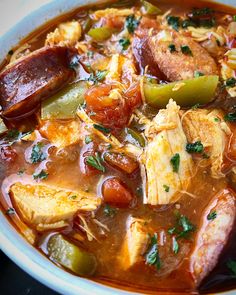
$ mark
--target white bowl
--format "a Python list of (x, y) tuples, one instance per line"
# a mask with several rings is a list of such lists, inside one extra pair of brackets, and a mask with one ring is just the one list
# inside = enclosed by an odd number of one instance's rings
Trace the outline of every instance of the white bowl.
[[(92, 295), (106, 295), (139, 294), (118, 289), (103, 285), (84, 278), (77, 277), (63, 270), (56, 266), (45, 257), (25, 240), (8, 221), (2, 212), (0, 212), (0, 247), (2, 251), (20, 267), (33, 277), (42, 283), (62, 294), (75, 295)], [(0, 38), (0, 60), (1, 62), (11, 48), (18, 44), (19, 41), (47, 21), (78, 7), (99, 2), (96, 0), (54, 0), (31, 13), (19, 22)], [(219, 0), (219, 2), (236, 6), (236, 0)], [(230, 291), (223, 293), (229, 295), (235, 295), (236, 291)]]

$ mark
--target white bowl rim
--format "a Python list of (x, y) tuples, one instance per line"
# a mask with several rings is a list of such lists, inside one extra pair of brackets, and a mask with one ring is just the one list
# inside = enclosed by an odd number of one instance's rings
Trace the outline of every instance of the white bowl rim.
[[(51, 262), (24, 239), (11, 224), (4, 215), (3, 212), (0, 212), (0, 249), (23, 270), (40, 282), (45, 285), (61, 294), (76, 295), (89, 295), (93, 294), (100, 295), (104, 295), (141, 294), (123, 290), (105, 285), (83, 278), (78, 277), (66, 272), (55, 265)], [(49, 20), (57, 16), (70, 11), (77, 7), (95, 3), (99, 1), (95, 0), (54, 0), (49, 3), (30, 13), (10, 29), (7, 33), (0, 37), (0, 45), (3, 44), (5, 46), (0, 46), (0, 60), (3, 60), (9, 50), (18, 44), (20, 40)], [(216, 2), (227, 2), (227, 4), (235, 5), (235, 0), (219, 0)], [(236, 293), (235, 289), (230, 291), (224, 292), (225, 295), (235, 295)]]

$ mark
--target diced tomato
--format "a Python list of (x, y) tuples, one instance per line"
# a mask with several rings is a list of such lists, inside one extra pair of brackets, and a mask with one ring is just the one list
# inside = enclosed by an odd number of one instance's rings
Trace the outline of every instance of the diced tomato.
[(121, 128), (125, 126), (128, 122), (130, 115), (130, 111), (125, 99), (112, 99), (109, 95), (110, 91), (112, 90), (112, 86), (104, 84), (102, 85), (94, 86), (87, 91), (85, 95), (86, 105), (87, 110), (88, 114), (92, 114), (92, 119), (100, 123), (106, 127), (111, 128)]
[(0, 152), (0, 156), (1, 160), (8, 162), (14, 162), (15, 158), (16, 160), (17, 154), (12, 148), (13, 147), (7, 146), (2, 146)]
[(128, 207), (131, 203), (133, 201), (134, 197), (131, 192), (127, 189), (125, 185), (120, 179), (116, 178), (111, 178), (109, 179), (108, 179), (104, 182), (102, 187), (102, 191), (104, 202), (109, 203), (107, 204), (113, 205), (119, 207)]
[(135, 108), (140, 106), (142, 102), (140, 87), (140, 83), (137, 82), (132, 84), (131, 85), (125, 92), (124, 95), (129, 108), (132, 110)]

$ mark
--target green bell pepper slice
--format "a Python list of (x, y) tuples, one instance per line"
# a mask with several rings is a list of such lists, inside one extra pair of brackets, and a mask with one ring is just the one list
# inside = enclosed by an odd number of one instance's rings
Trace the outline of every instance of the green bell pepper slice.
[(159, 8), (147, 1), (142, 1), (143, 6), (145, 10), (146, 14), (153, 15), (157, 15), (162, 13), (162, 12)]
[(97, 28), (92, 28), (88, 31), (88, 35), (93, 39), (98, 42), (101, 42), (106, 40), (111, 37), (112, 33), (113, 33), (113, 29), (105, 26)]
[(79, 247), (68, 241), (60, 234), (54, 234), (49, 240), (47, 246), (48, 254), (51, 260), (58, 263), (64, 267), (77, 274), (83, 276), (92, 276), (95, 272), (97, 265), (97, 261), (94, 255), (86, 251), (80, 249)]
[(220, 78), (216, 75), (210, 75), (208, 76), (202, 76), (186, 80), (183, 80), (166, 84), (153, 84), (149, 82), (145, 82), (143, 87), (145, 99), (148, 104), (154, 107), (161, 108), (165, 108), (171, 98), (179, 105), (182, 107), (189, 107), (193, 106), (197, 104), (203, 105), (209, 103), (214, 97), (215, 92)]
[(84, 100), (84, 95), (88, 88), (88, 85), (86, 81), (80, 81), (69, 85), (65, 88), (50, 98), (42, 102), (41, 111), (41, 120), (58, 119), (71, 119), (76, 117), (76, 111), (79, 105), (83, 104)]
[(130, 128), (125, 128), (125, 136), (124, 140), (139, 147), (144, 147), (145, 145), (145, 140), (143, 136), (137, 132)]

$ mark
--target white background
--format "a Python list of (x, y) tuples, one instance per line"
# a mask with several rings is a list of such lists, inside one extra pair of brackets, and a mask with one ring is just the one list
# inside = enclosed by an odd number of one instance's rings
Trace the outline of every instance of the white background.
[(52, 0), (0, 0), (0, 35), (1, 35), (7, 31), (10, 27), (16, 23), (25, 16), (31, 11), (51, 1)]

